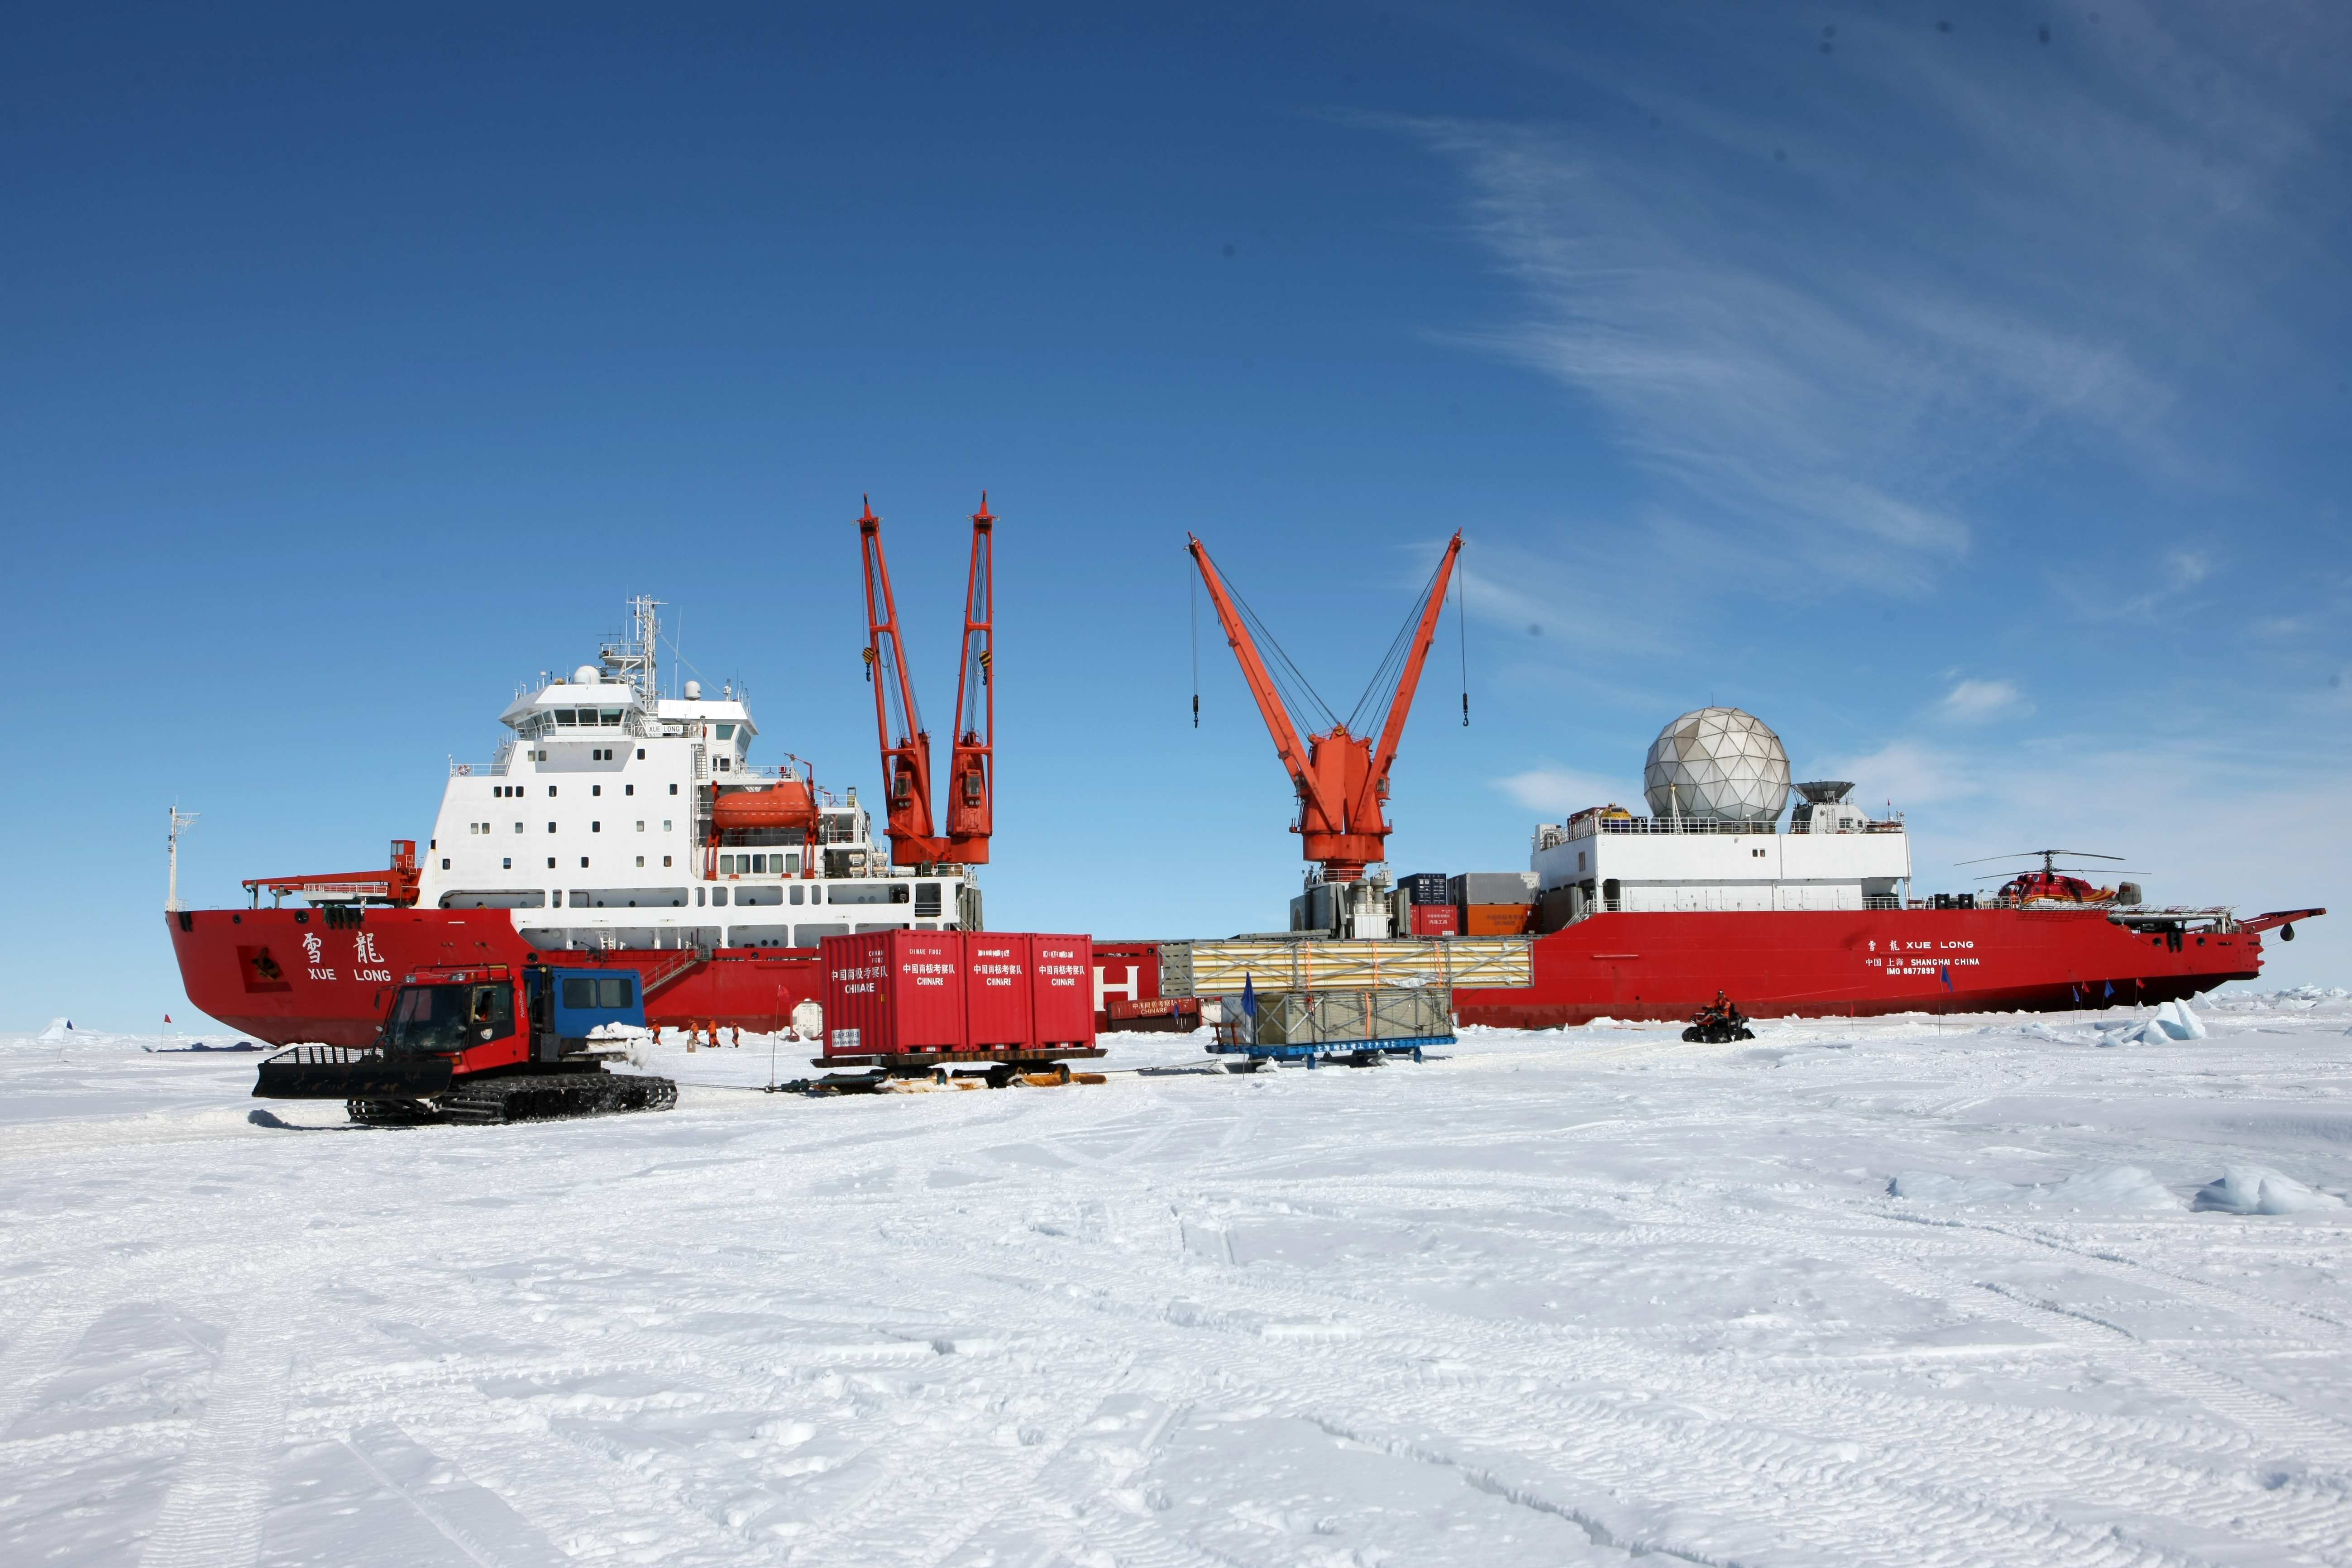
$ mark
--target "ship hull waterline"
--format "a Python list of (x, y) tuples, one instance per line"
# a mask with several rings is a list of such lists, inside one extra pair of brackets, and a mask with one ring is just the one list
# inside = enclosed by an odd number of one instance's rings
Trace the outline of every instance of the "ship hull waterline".
[[(2262, 937), (2245, 931), (2150, 935), (2110, 922), (2100, 909), (1819, 911), (1652, 911), (1601, 913), (1534, 941), (1529, 987), (1457, 990), (1454, 1012), (1463, 1025), (1549, 1029), (1605, 1019), (1682, 1021), (1722, 990), (1752, 1017), (2063, 1010), (2153, 1005), (2259, 976)], [(272, 1044), (365, 1045), (373, 1039), (392, 990), (409, 971), (425, 964), (525, 963), (541, 956), (499, 911), (373, 909), (354, 924), (330, 924), (326, 910), (210, 910), (165, 916), (190, 1000), (213, 1019)], [(789, 1027), (793, 1007), (823, 993), (814, 949), (722, 949), (706, 958), (660, 948), (561, 952), (561, 962), (623, 964), (643, 972), (649, 1025), (770, 1032)]]

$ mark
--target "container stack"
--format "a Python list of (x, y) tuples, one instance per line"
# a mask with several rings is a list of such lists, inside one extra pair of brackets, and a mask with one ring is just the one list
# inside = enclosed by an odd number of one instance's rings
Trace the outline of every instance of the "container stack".
[(1394, 928), (1399, 934), (1423, 938), (1458, 935), (1463, 931), (1448, 878), (1443, 873), (1415, 873), (1401, 879), (1396, 892), (1397, 908)]
[(957, 1057), (991, 1061), (1042, 1060), (1094, 1051), (1093, 964), (1088, 936), (895, 929), (826, 938), (819, 946), (824, 985), (824, 1062), (914, 1063)]
[(1534, 872), (1460, 873), (1450, 879), (1451, 900), (1459, 913), (1460, 933), (1468, 936), (1503, 936), (1525, 934), (1531, 929), (1538, 882)]

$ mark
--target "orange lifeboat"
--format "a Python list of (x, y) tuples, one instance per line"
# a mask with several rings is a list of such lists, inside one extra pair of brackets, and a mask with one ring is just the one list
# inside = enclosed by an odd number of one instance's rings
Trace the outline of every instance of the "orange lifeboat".
[(711, 826), (719, 832), (754, 830), (812, 831), (819, 825), (820, 814), (810, 784), (805, 780), (788, 778), (772, 786), (721, 793), (713, 803)]

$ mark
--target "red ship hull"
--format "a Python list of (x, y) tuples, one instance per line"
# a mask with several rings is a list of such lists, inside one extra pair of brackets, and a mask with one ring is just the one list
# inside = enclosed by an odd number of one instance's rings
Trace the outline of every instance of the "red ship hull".
[[(357, 921), (325, 909), (209, 910), (165, 915), (187, 995), (198, 1009), (220, 1022), (268, 1043), (363, 1046), (373, 1042), (394, 988), (410, 971), (423, 964), (520, 963), (538, 954), (500, 911), (370, 908)], [(723, 949), (706, 960), (676, 950), (564, 951), (559, 955), (567, 967), (604, 963), (642, 971), (647, 1023), (656, 1026), (719, 1026), (770, 1031), (785, 1027), (797, 1003), (823, 997), (822, 975), (815, 949)]]
[[(2064, 1009), (2158, 1004), (2260, 974), (2263, 939), (2251, 931), (2150, 935), (2111, 923), (2098, 909), (1601, 913), (1534, 941), (1531, 986), (1457, 991), (1455, 1014), (1463, 1024), (1547, 1029), (1597, 1019), (1684, 1021), (1722, 989), (1751, 1017)], [(189, 911), (165, 916), (190, 1001), (212, 1018), (272, 1044), (367, 1045), (373, 1037), (391, 991), (409, 970), (426, 963), (523, 963), (535, 952), (500, 913), (374, 908), (355, 923), (323, 909)], [(800, 1001), (823, 998), (815, 950), (740, 949), (699, 959), (673, 950), (563, 952), (563, 962), (624, 964), (643, 971), (649, 1024), (781, 1030)], [(1144, 1001), (1160, 994), (1152, 943), (1097, 944), (1097, 993)]]
[(1722, 990), (1749, 1016), (1870, 1016), (1906, 1012), (2050, 1011), (2149, 1004), (2189, 996), (2260, 973), (2263, 943), (2257, 932), (2150, 935), (2111, 922), (2102, 909), (2026, 909), (1843, 911), (1603, 912), (1535, 940), (1530, 987), (1457, 991), (1456, 1014), (1461, 1023), (1525, 1028), (1556, 1027), (1600, 1019), (1685, 1021)]

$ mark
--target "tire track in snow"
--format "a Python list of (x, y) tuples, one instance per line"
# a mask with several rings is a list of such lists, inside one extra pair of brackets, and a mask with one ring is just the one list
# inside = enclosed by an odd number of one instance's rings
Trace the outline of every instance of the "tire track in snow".
[[(2067, 1474), (2062, 1486), (2018, 1486), (2021, 1475), (2011, 1474), (2009, 1488), (2022, 1494), (2021, 1500), (2030, 1508), (2039, 1497), (2066, 1494), (2069, 1486), (2090, 1488), (2090, 1495), (2098, 1495), (2098, 1482), (2116, 1480), (2115, 1456), (2111, 1450), (2077, 1465), (2059, 1465)], [(1879, 1438), (1902, 1452), (1914, 1448), (1924, 1420), (1933, 1416), (1934, 1401), (1902, 1401), (1881, 1426)], [(2064, 1530), (2043, 1518), (2023, 1519), (2011, 1507), (2009, 1526), (2001, 1530), (2005, 1545), (2021, 1548), (2029, 1542), (2038, 1542), (2037, 1551), (2050, 1549), (2053, 1541), (2036, 1532), (2056, 1531), (2063, 1536)], [(2007, 1413), (1995, 1413), (1980, 1425), (1979, 1442), (1986, 1457), (1999, 1461), (2015, 1447), (2018, 1430)], [(2213, 1476), (2168, 1466), (2170, 1498), (2148, 1500), (2158, 1508), (2183, 1503), (2185, 1491), (2212, 1490)], [(1958, 1506), (2000, 1511), (2002, 1506), (1985, 1499), (1955, 1499), (1953, 1485), (1941, 1479), (1922, 1500), (1933, 1514)], [(2313, 1510), (2309, 1507), (2273, 1510), (2266, 1522), (2309, 1545)], [(1775, 1392), (1774, 1385), (1751, 1380), (1740, 1387), (1725, 1387), (1720, 1378), (1712, 1378), (1700, 1391), (1718, 1398), (1767, 1399)], [(1715, 1239), (1738, 1242), (1751, 1247), (1767, 1239), (1786, 1243), (1786, 1238), (1766, 1229), (1748, 1230), (1717, 1226)], [(2101, 1418), (2092, 1417), (2070, 1425), (2069, 1438), (2091, 1437), (2097, 1444), (2126, 1436), (2146, 1436), (2144, 1432), (2122, 1433), (2110, 1429), (2094, 1434), (2088, 1429), (2101, 1425)], [(2092, 1561), (2113, 1549), (2113, 1534), (2095, 1532), (2077, 1539), (2074, 1545)], [(2045, 1474), (2054, 1455), (2040, 1454), (2022, 1467), (1995, 1463), (1994, 1469)], [(1654, 1355), (1645, 1368), (1634, 1369), (1654, 1382), (1662, 1372), (1672, 1373), (1674, 1362)], [(1328, 1309), (1339, 1299), (1327, 1292), (1296, 1303), (1307, 1310)], [(1948, 1468), (1948, 1454), (1924, 1466), (1940, 1474)], [(1459, 1322), (1446, 1335), (1456, 1343), (1466, 1335)], [(1466, 1338), (1484, 1339), (1484, 1324), (1472, 1324)], [(1822, 1413), (1832, 1418), (1853, 1415), (1852, 1409), (1833, 1409)], [(2218, 1517), (2211, 1521), (2216, 1528), (2228, 1528), (2232, 1520)], [(1874, 1394), (1864, 1401), (1871, 1405), (1894, 1404)], [(2344, 1516), (2339, 1500), (2332, 1514), (2339, 1525)], [(1677, 1226), (1677, 1239), (1687, 1238), (1691, 1226)], [(1853, 1477), (1828, 1478), (1851, 1487)], [(1933, 1529), (1921, 1537), (1922, 1542), (1937, 1538)], [(1491, 1343), (1482, 1348), (1491, 1354), (1498, 1348)], [(1392, 1311), (1393, 1303), (1383, 1303), (1381, 1310)], [(1586, 1412), (1606, 1416), (1616, 1411)], [(2231, 1497), (2223, 1506), (2233, 1506), (2238, 1500)], [(1619, 1368), (1619, 1375), (1629, 1375), (1629, 1369)], [(1888, 1477), (1889, 1481), (1901, 1482), (1905, 1478)], [(1996, 1474), (1991, 1484), (2001, 1485)], [(2322, 1506), (2320, 1515), (2332, 1511)]]

